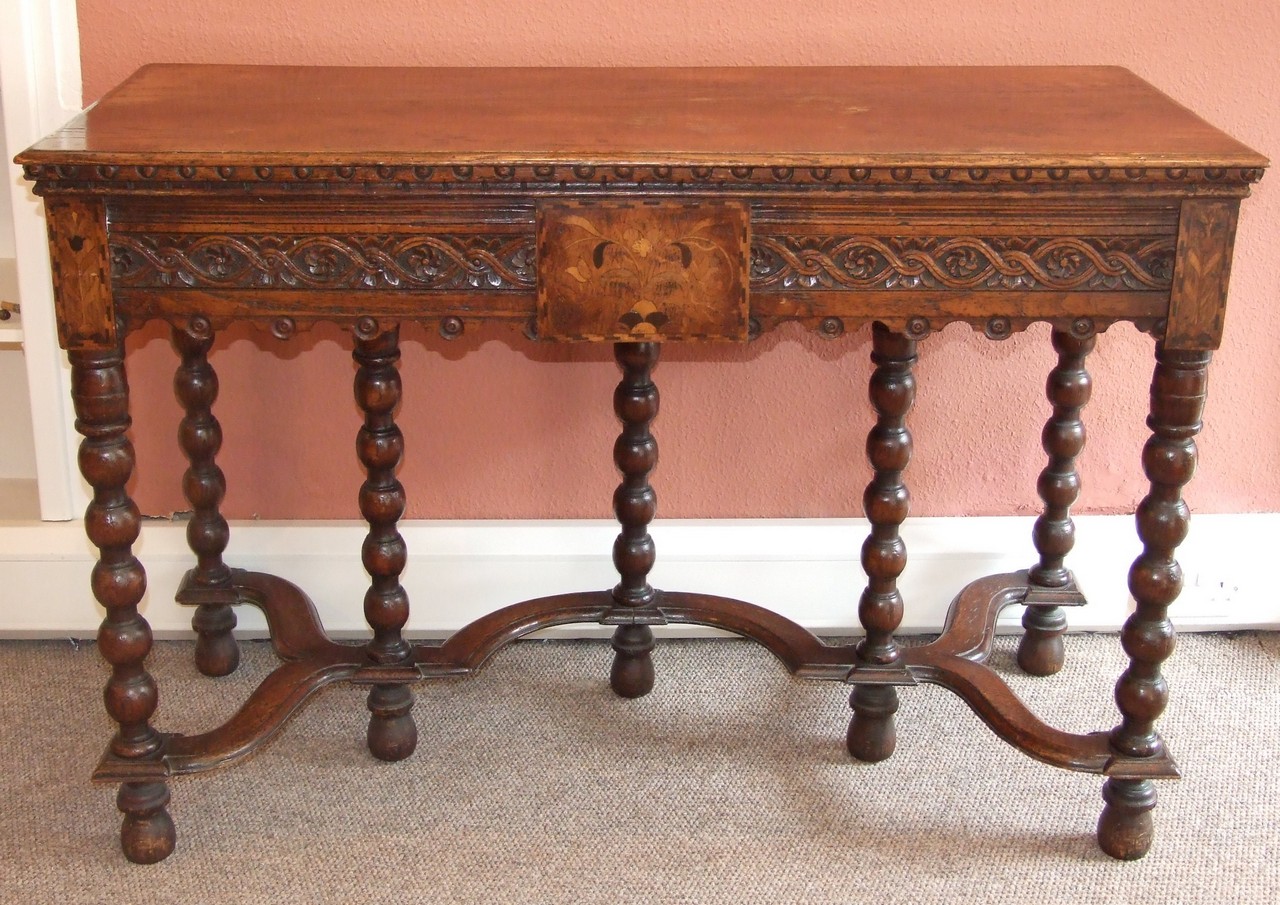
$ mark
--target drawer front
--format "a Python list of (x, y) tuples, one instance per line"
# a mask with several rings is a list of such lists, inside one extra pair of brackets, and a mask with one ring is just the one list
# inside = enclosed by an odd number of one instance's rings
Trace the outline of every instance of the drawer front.
[(635, 341), (690, 340), (746, 341), (748, 337), (748, 294), (749, 210), (744, 202), (709, 200), (690, 202), (638, 199), (589, 201), (546, 201), (537, 206), (537, 330), (539, 338), (566, 341)]

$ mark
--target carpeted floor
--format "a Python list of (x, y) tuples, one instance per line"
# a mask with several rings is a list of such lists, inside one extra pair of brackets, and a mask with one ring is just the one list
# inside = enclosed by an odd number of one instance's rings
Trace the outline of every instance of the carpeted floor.
[[(373, 761), (362, 748), (366, 714), (361, 690), (340, 687), (319, 695), (268, 750), (238, 767), (172, 784), (179, 850), (160, 866), (130, 866), (118, 852), (114, 790), (86, 780), (111, 731), (99, 702), (104, 668), (92, 643), (6, 642), (0, 645), (0, 764), (0, 901), (7, 903), (613, 903), (1060, 903), (1275, 903), (1280, 890), (1280, 634), (1185, 635), (1167, 670), (1173, 697), (1162, 727), (1185, 778), (1160, 785), (1156, 846), (1144, 861), (1122, 865), (1100, 854), (1093, 841), (1101, 780), (1044, 767), (1001, 743), (951, 694), (929, 686), (903, 690), (897, 754), (883, 765), (853, 764), (843, 752), (847, 692), (839, 685), (794, 681), (764, 650), (740, 640), (664, 642), (657, 656), (658, 688), (640, 702), (619, 701), (606, 688), (609, 650), (604, 642), (525, 642), (505, 650), (478, 677), (418, 686), (419, 748), (411, 760), (393, 766)], [(1012, 639), (1001, 639), (995, 661), (1031, 706), (1051, 723), (1076, 732), (1112, 726), (1111, 690), (1123, 662), (1114, 636), (1071, 636), (1065, 672), (1048, 681), (1023, 678), (1011, 666)], [(160, 728), (198, 732), (227, 717), (274, 662), (265, 643), (246, 644), (244, 667), (228, 680), (206, 680), (193, 670), (189, 643), (158, 643), (151, 664), (161, 683)]]

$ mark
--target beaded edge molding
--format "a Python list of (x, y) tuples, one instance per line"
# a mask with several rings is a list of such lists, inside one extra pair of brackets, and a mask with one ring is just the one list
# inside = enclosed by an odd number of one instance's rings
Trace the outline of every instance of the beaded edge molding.
[(954, 167), (922, 166), (872, 167), (815, 167), (728, 165), (678, 166), (659, 164), (598, 166), (594, 164), (374, 165), (277, 166), (268, 164), (131, 166), (101, 163), (62, 165), (24, 163), (25, 178), (42, 183), (129, 185), (139, 182), (158, 185), (190, 183), (211, 184), (260, 183), (329, 185), (351, 183), (526, 185), (530, 184), (663, 185), (751, 186), (825, 185), (848, 186), (938, 185), (1142, 183), (1247, 185), (1260, 181), (1264, 170), (1257, 167)]

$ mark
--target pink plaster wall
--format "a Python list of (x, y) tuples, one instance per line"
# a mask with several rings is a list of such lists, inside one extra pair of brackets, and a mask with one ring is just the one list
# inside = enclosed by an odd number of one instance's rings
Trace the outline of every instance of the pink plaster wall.
[[(146, 62), (507, 65), (744, 64), (1122, 64), (1271, 158), (1280, 158), (1280, 6), (1264, 0), (1172, 4), (1150, 0), (895, 0), (891, 2), (619, 0), (365, 0), (358, 4), (324, 0), (231, 0), (198, 6), (173, 0), (78, 0), (86, 103)], [(406, 465), (411, 517), (607, 517), (613, 484), (611, 392), (617, 376), (606, 349), (539, 347), (496, 328), (452, 344), (410, 328), (404, 350)], [(865, 480), (863, 442), (872, 418), (866, 399), (868, 332), (829, 342), (786, 328), (748, 347), (693, 351), (669, 346), (658, 375), (664, 401), (656, 428), (663, 456), (655, 478), (662, 516), (686, 517), (858, 515)], [(354, 517), (360, 475), (352, 446), (359, 419), (351, 397), (350, 341), (336, 329), (322, 328), (286, 346), (244, 330), (221, 337), (213, 361), (221, 372), (228, 515), (243, 517)], [(917, 407), (911, 419), (917, 451), (908, 476), (918, 514), (1008, 514), (1034, 511), (1044, 376), (1053, 359), (1043, 326), (998, 345), (956, 325), (922, 343)], [(1280, 174), (1272, 174), (1243, 206), (1226, 339), (1214, 368), (1200, 472), (1187, 497), (1201, 511), (1280, 510), (1280, 360), (1271, 350), (1280, 331), (1275, 240), (1280, 234)], [(1145, 490), (1139, 467), (1151, 341), (1122, 325), (1102, 336), (1092, 362), (1095, 385), (1080, 511), (1128, 510)], [(174, 358), (161, 330), (149, 329), (131, 339), (129, 363), (139, 422), (134, 436), (143, 468), (135, 493), (146, 512), (184, 508), (177, 477), (183, 465), (172, 440), (179, 415), (170, 387)]]

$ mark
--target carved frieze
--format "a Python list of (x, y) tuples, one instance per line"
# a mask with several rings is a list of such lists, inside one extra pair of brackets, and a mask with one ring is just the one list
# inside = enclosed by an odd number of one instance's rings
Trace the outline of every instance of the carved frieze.
[(129, 288), (245, 288), (491, 290), (531, 290), (535, 284), (534, 236), (436, 235), (375, 235), (353, 236), (325, 235), (143, 235), (113, 234), (110, 242), (112, 279), (117, 285)]
[[(112, 283), (130, 289), (250, 289), (273, 288), (375, 290), (381, 289), (531, 291), (537, 286), (537, 255), (534, 235), (371, 235), (139, 234), (113, 233), (109, 242)], [(1175, 237), (913, 237), (793, 234), (751, 237), (749, 278), (752, 291), (931, 290), (1169, 291), (1173, 283)], [(679, 245), (670, 246), (679, 259)]]
[(753, 290), (908, 290), (931, 289), (972, 290), (1134, 290), (1165, 291), (1172, 285), (1175, 237), (888, 237), (868, 235), (824, 236), (756, 236), (752, 241), (751, 283)]

